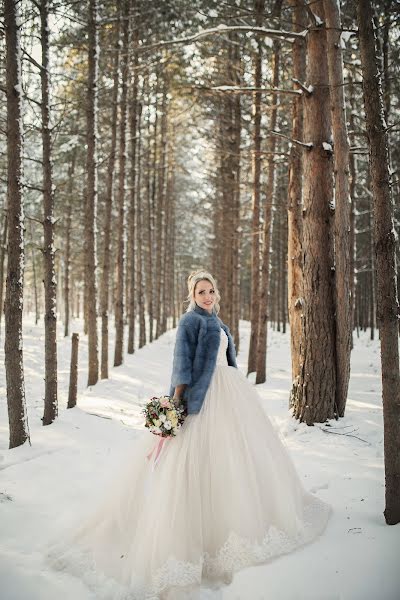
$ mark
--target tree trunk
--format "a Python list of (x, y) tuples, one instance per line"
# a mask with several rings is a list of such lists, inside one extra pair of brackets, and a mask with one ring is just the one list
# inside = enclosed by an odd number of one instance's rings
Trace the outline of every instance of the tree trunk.
[(77, 396), (78, 372), (78, 359), (79, 337), (79, 333), (72, 333), (71, 350), (70, 370), (69, 391), (67, 408), (72, 408), (76, 406)]
[(361, 61), (363, 76), (363, 90), (369, 151), (369, 159), (372, 183), (374, 212), (374, 234), (377, 278), (377, 319), (380, 331), (383, 398), (385, 469), (386, 489), (386, 504), (384, 513), (387, 524), (396, 524), (400, 522), (400, 385), (398, 335), (399, 304), (397, 300), (396, 259), (395, 255), (396, 237), (393, 221), (393, 203), (391, 198), (387, 134), (383, 111), (381, 81), (376, 59), (375, 44), (375, 34), (373, 26), (371, 4), (369, 0), (359, 0), (357, 7)]
[(74, 187), (74, 180), (76, 156), (76, 151), (74, 150), (70, 166), (68, 172), (68, 180), (69, 184), (68, 189), (66, 228), (65, 256), (64, 257), (64, 307), (64, 337), (69, 336), (70, 308), (70, 304), (71, 288), (70, 284), (71, 266), (71, 243), (72, 221), (72, 199)]
[(24, 260), (24, 218), (22, 180), (23, 158), (22, 104), (21, 57), (18, 4), (13, 0), (4, 0), (4, 20), (6, 36), (6, 69), (7, 115), (7, 166), (8, 170), (7, 189), (7, 212), (9, 224), (8, 246), (7, 251), (8, 256), (5, 307), (5, 362), (9, 427), (9, 447), (13, 448), (23, 444), (28, 438), (30, 442), (26, 406), (23, 361), (23, 336), (22, 327)]
[(49, 425), (54, 421), (58, 413), (57, 386), (57, 320), (56, 303), (57, 285), (55, 269), (54, 228), (54, 197), (52, 176), (51, 149), (52, 144), (50, 127), (49, 86), (49, 47), (48, 0), (41, 0), (40, 9), (41, 29), (42, 65), (41, 72), (41, 88), (42, 100), (41, 104), (42, 122), (43, 176), (43, 204), (44, 208), (43, 219), (44, 238), (43, 259), (45, 309), (44, 319), (45, 323), (45, 389), (43, 425)]
[(85, 222), (85, 265), (86, 295), (85, 302), (87, 318), (88, 336), (88, 385), (94, 385), (98, 380), (99, 365), (98, 360), (97, 307), (97, 291), (96, 278), (97, 268), (96, 245), (96, 219), (98, 190), (97, 185), (97, 160), (98, 86), (98, 64), (99, 58), (98, 53), (99, 49), (98, 40), (98, 0), (89, 0), (88, 41), (88, 73), (87, 96), (87, 162), (86, 166), (87, 178)]
[(165, 175), (166, 163), (167, 141), (167, 93), (168, 89), (167, 85), (166, 76), (164, 75), (161, 110), (160, 145), (160, 154), (157, 166), (159, 170), (157, 191), (156, 198), (156, 250), (155, 273), (155, 296), (156, 304), (155, 308), (156, 328), (155, 338), (158, 338), (162, 332), (163, 299), (162, 294), (165, 284), (163, 280), (162, 261), (165, 250), (164, 228), (165, 218)]
[(115, 326), (116, 330), (114, 360), (114, 366), (122, 365), (123, 359), (124, 327), (124, 311), (125, 257), (126, 218), (125, 199), (126, 157), (126, 137), (127, 115), (127, 103), (129, 62), (128, 58), (130, 38), (129, 15), (129, 4), (128, 0), (124, 0), (123, 19), (122, 33), (123, 31), (121, 70), (122, 86), (121, 91), (120, 114), (119, 149), (119, 170), (118, 193), (118, 220), (117, 229), (118, 233), (117, 250), (117, 277), (115, 311)]
[(137, 297), (139, 320), (139, 349), (146, 344), (146, 335), (145, 312), (144, 308), (143, 271), (144, 260), (143, 253), (143, 225), (144, 221), (143, 214), (143, 207), (141, 186), (142, 160), (141, 152), (142, 152), (141, 126), (142, 118), (142, 105), (139, 103), (138, 110), (138, 162), (137, 185), (137, 190), (136, 195), (137, 199), (136, 222), (136, 260), (137, 288), (138, 292)]
[(336, 327), (336, 405), (339, 416), (344, 416), (350, 375), (351, 331), (350, 280), (350, 241), (349, 237), (350, 225), (349, 159), (349, 142), (347, 132), (343, 74), (343, 61), (340, 41), (341, 37), (341, 26), (340, 7), (337, 0), (324, 0), (324, 4), (327, 32), (328, 61), (334, 152), (335, 197), (334, 233), (335, 261), (335, 305)]
[[(260, 189), (261, 167), (261, 95), (258, 91), (253, 93), (253, 143), (252, 174), (253, 183), (252, 202), (252, 235), (251, 258), (251, 298), (250, 321), (251, 327), (247, 374), (256, 371), (259, 322), (259, 301), (260, 279)], [(255, 67), (254, 86), (260, 89), (262, 81), (262, 45), (261, 40), (257, 40), (257, 54), (255, 58)], [(264, 0), (255, 0), (256, 25), (261, 27), (263, 22)]]
[[(319, 25), (309, 29), (307, 44), (308, 57), (307, 74), (307, 83), (312, 86), (310, 95), (303, 94), (304, 102), (304, 141), (313, 145), (304, 152), (303, 225), (304, 279), (303, 333), (301, 342), (304, 346), (304, 361), (300, 366), (300, 375), (292, 390), (292, 399), (295, 417), (309, 425), (326, 420), (335, 416), (336, 367), (334, 307), (334, 294), (332, 276), (332, 234), (330, 225), (332, 198), (332, 156), (328, 146), (323, 145), (330, 142), (329, 84), (327, 58), (326, 31), (324, 25)], [(321, 3), (314, 3), (313, 10), (319, 19), (324, 21), (324, 12)]]
[[(290, 328), (292, 375), (293, 384), (298, 380), (300, 373), (300, 366), (305, 359), (301, 354), (303, 349), (301, 345), (302, 333), (303, 278), (302, 229), (302, 152), (298, 144), (292, 144), (290, 149), (289, 168), (288, 203), (288, 309)], [(303, 41), (295, 39), (293, 43), (293, 77), (301, 82), (305, 82), (306, 74), (306, 50)], [(303, 140), (303, 101), (301, 96), (295, 96), (293, 103), (292, 124), (292, 139)], [(297, 32), (306, 30), (307, 25), (306, 12), (303, 3), (299, 0), (290, 0), (290, 5), (293, 9), (293, 30)]]
[(1, 235), (0, 258), (0, 331), (1, 329), (1, 324), (4, 308), (4, 271), (6, 252), (7, 237), (8, 223), (8, 219), (7, 214), (4, 215), (3, 226)]
[[(351, 313), (350, 318), (351, 328), (351, 338), (356, 320), (355, 315), (356, 306), (355, 297), (355, 268), (356, 246), (355, 225), (356, 193), (355, 195), (356, 185), (356, 174), (357, 170), (355, 153), (349, 153), (349, 163), (350, 183), (349, 190), (351, 202), (350, 213), (350, 231), (349, 235), (350, 251), (350, 309)], [(354, 116), (355, 106), (354, 91), (354, 87), (352, 84), (352, 77), (349, 75), (350, 83), (349, 87), (350, 105), (349, 125), (351, 130), (353, 133), (355, 129)], [(351, 340), (351, 344), (353, 347), (353, 343)]]
[(133, 63), (133, 78), (131, 91), (130, 114), (131, 157), (131, 186), (129, 210), (128, 223), (128, 251), (130, 259), (129, 263), (130, 275), (129, 283), (130, 287), (129, 298), (128, 327), (128, 341), (127, 350), (128, 354), (134, 354), (135, 330), (136, 304), (136, 252), (135, 248), (136, 238), (136, 213), (137, 209), (136, 202), (137, 156), (138, 114), (138, 51), (139, 29), (137, 21), (133, 25), (133, 50), (134, 54)]
[[(276, 147), (276, 136), (270, 134), (268, 141), (267, 150), (270, 154), (268, 156), (268, 168), (266, 192), (264, 208), (263, 248), (261, 272), (261, 285), (259, 299), (258, 332), (256, 363), (256, 383), (264, 383), (266, 379), (267, 334), (269, 305), (268, 295), (269, 291), (271, 234), (273, 207), (275, 195), (275, 164), (274, 155)], [(274, 46), (273, 59), (273, 87), (278, 89), (279, 85), (280, 53), (280, 43), (274, 39), (273, 46)], [(270, 130), (275, 130), (277, 122), (278, 110), (278, 98), (276, 98), (271, 114), (270, 123)]]
[(103, 252), (100, 294), (101, 330), (101, 379), (105, 379), (109, 377), (109, 363), (108, 356), (109, 334), (108, 324), (109, 320), (110, 286), (111, 233), (113, 196), (113, 190), (115, 166), (117, 137), (118, 102), (120, 61), (120, 22), (118, 21), (116, 37), (113, 71), (112, 111), (111, 120), (111, 140), (110, 153), (107, 166), (107, 181), (103, 229), (104, 233)]

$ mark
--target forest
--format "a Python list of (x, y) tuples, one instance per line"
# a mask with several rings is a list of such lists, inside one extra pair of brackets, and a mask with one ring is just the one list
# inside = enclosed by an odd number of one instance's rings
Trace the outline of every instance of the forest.
[[(240, 353), (243, 321), (250, 327), (244, 370), (259, 385), (269, 381), (269, 336), (289, 336), (291, 380), (285, 393), (292, 420), (309, 426), (340, 421), (346, 414), (353, 348), (360, 338), (379, 344), (384, 428), (385, 518), (388, 524), (400, 523), (400, 481), (399, 268), (400, 190), (400, 13), (398, 0), (102, 0), (2, 0), (0, 48), (0, 334), (5, 356), (1, 390), (7, 403), (9, 449), (31, 443), (24, 366), (24, 322), (43, 330), (41, 424), (52, 427), (62, 409), (58, 392), (60, 340), (66, 337), (71, 352), (68, 408), (77, 404), (77, 372), (84, 369), (87, 387), (94, 387), (134, 355), (175, 328), (186, 307), (186, 278), (193, 269), (205, 268), (215, 275), (222, 298), (220, 317), (229, 327)], [(88, 354), (78, 351), (84, 337)], [(83, 322), (79, 336), (74, 325)]]

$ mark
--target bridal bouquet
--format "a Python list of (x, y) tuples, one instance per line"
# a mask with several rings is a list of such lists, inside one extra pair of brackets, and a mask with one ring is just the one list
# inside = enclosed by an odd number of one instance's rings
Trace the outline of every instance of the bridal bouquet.
[(169, 396), (163, 396), (159, 397), (154, 397), (149, 400), (142, 412), (146, 418), (145, 425), (150, 431), (156, 435), (166, 438), (175, 436), (183, 423), (185, 418), (185, 410), (183, 406), (176, 406), (173, 399)]

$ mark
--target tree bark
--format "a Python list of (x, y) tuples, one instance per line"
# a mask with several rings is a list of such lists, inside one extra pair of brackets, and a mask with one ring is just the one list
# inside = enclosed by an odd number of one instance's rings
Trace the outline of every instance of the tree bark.
[(78, 359), (79, 337), (79, 333), (72, 333), (71, 350), (70, 371), (69, 390), (67, 408), (72, 408), (76, 406), (77, 398), (78, 371)]
[(159, 171), (157, 184), (156, 205), (156, 250), (155, 273), (155, 308), (156, 328), (155, 337), (158, 338), (162, 332), (163, 302), (162, 296), (165, 285), (164, 279), (165, 273), (162, 269), (162, 261), (165, 250), (164, 228), (165, 218), (165, 176), (166, 164), (167, 142), (167, 92), (168, 90), (166, 76), (164, 73), (161, 109), (160, 144), (160, 155), (157, 164)]
[(68, 191), (67, 206), (65, 251), (64, 262), (64, 338), (69, 335), (70, 312), (71, 280), (70, 282), (71, 268), (71, 244), (72, 222), (72, 199), (74, 184), (74, 179), (76, 156), (76, 150), (74, 150), (68, 172)]
[(124, 0), (122, 35), (121, 82), (120, 122), (119, 141), (119, 170), (118, 193), (118, 220), (117, 229), (118, 233), (117, 250), (117, 276), (115, 310), (115, 326), (116, 330), (114, 360), (114, 366), (122, 365), (123, 359), (124, 329), (124, 317), (125, 269), (126, 249), (125, 245), (126, 231), (125, 183), (126, 175), (126, 139), (127, 117), (127, 105), (129, 62), (128, 58), (130, 38), (129, 15), (129, 4), (128, 0)]
[[(292, 374), (293, 384), (297, 381), (300, 374), (300, 366), (303, 361), (301, 341), (302, 337), (303, 278), (302, 229), (302, 150), (298, 145), (292, 144), (290, 149), (289, 166), (288, 207), (288, 309), (290, 328)], [(294, 40), (293, 47), (293, 77), (300, 82), (305, 82), (306, 76), (306, 51), (304, 43), (299, 40)], [(301, 96), (295, 96), (293, 101), (292, 124), (292, 139), (303, 140), (303, 101)], [(301, 0), (290, 0), (290, 5), (293, 10), (293, 30), (298, 31), (306, 30), (307, 25), (306, 10)]]
[(97, 288), (96, 279), (97, 267), (96, 244), (96, 220), (98, 191), (97, 186), (97, 172), (98, 100), (98, 63), (99, 59), (98, 52), (99, 48), (98, 41), (98, 0), (89, 0), (88, 39), (88, 72), (87, 95), (87, 161), (86, 165), (87, 177), (85, 224), (85, 264), (86, 296), (85, 300), (88, 332), (88, 385), (94, 385), (98, 380), (99, 363), (98, 356), (97, 311)]
[(128, 354), (134, 354), (136, 305), (136, 251), (135, 247), (137, 231), (136, 230), (136, 211), (138, 210), (136, 204), (137, 155), (138, 115), (138, 68), (139, 64), (138, 57), (139, 26), (137, 20), (133, 26), (133, 78), (131, 92), (130, 115), (131, 155), (131, 188), (128, 221), (128, 251), (130, 259), (129, 265), (130, 273), (129, 286), (130, 284), (129, 303), (128, 326), (128, 343), (127, 350)]
[(375, 48), (375, 35), (372, 19), (372, 8), (369, 0), (359, 0), (357, 7), (361, 61), (363, 76), (363, 90), (369, 151), (369, 160), (372, 184), (374, 212), (374, 234), (377, 280), (377, 319), (380, 331), (383, 398), (385, 472), (386, 485), (384, 514), (387, 524), (396, 524), (400, 522), (400, 386), (398, 332), (399, 307), (397, 299), (396, 260), (395, 252), (396, 238), (393, 221), (393, 202), (391, 197), (387, 133), (383, 110), (381, 82)]
[(49, 27), (48, 0), (41, 0), (40, 8), (41, 28), (42, 66), (40, 73), (41, 77), (41, 95), (43, 166), (43, 205), (44, 209), (43, 218), (44, 239), (43, 256), (45, 311), (44, 317), (45, 327), (45, 387), (44, 410), (42, 421), (43, 425), (49, 425), (54, 421), (58, 413), (57, 384), (57, 315), (56, 308), (57, 284), (55, 268), (54, 229), (54, 198), (51, 157), (51, 149), (52, 145), (50, 123), (49, 90)]
[(23, 361), (23, 340), (22, 323), (23, 301), (24, 259), (24, 216), (22, 182), (23, 168), (22, 93), (20, 31), (18, 5), (14, 0), (4, 0), (4, 19), (6, 39), (6, 81), (7, 103), (7, 212), (9, 223), (8, 254), (5, 307), (5, 363), (9, 428), (9, 447), (13, 448), (30, 441), (26, 406)]
[(119, 85), (120, 61), (120, 21), (118, 21), (116, 35), (116, 39), (113, 70), (112, 114), (111, 115), (111, 139), (110, 152), (107, 167), (107, 181), (103, 229), (104, 233), (102, 267), (100, 290), (101, 335), (101, 364), (100, 375), (101, 379), (105, 379), (109, 377), (109, 359), (108, 355), (109, 335), (108, 325), (109, 321), (110, 286), (111, 233), (112, 219), (113, 192), (117, 138), (118, 101)]
[(142, 118), (142, 105), (139, 103), (138, 110), (138, 160), (137, 189), (136, 196), (137, 200), (136, 221), (136, 238), (137, 242), (136, 249), (136, 254), (137, 292), (137, 299), (139, 319), (139, 349), (146, 344), (146, 334), (145, 311), (144, 300), (145, 296), (143, 286), (143, 268), (144, 264), (143, 249), (143, 223), (144, 225), (143, 210), (142, 192), (141, 188), (142, 158), (141, 154), (142, 150), (141, 128)]
[(6, 252), (7, 237), (8, 225), (8, 217), (5, 213), (2, 225), (1, 241), (0, 254), (0, 331), (1, 329), (1, 323), (3, 315), (4, 307), (4, 272)]
[[(247, 374), (256, 371), (257, 349), (258, 345), (259, 313), (260, 269), (260, 189), (261, 167), (261, 93), (254, 91), (253, 98), (253, 142), (252, 173), (253, 184), (252, 201), (252, 235), (251, 258), (251, 298), (250, 321), (251, 327)], [(260, 89), (262, 81), (262, 45), (260, 39), (257, 42), (257, 53), (254, 66), (255, 67), (254, 86)], [(265, 0), (255, 0), (256, 26), (262, 26)]]
[(341, 35), (341, 20), (339, 3), (335, 0), (324, 0), (324, 7), (327, 31), (328, 64), (332, 121), (332, 128), (334, 147), (335, 205), (334, 228), (335, 266), (335, 307), (336, 329), (336, 405), (339, 416), (344, 416), (350, 375), (351, 331), (350, 278), (350, 206), (351, 208), (349, 185), (349, 143), (347, 131), (343, 73), (343, 59), (340, 41)]
[[(334, 294), (332, 276), (332, 234), (330, 225), (332, 200), (332, 154), (323, 144), (329, 143), (331, 138), (330, 123), (326, 31), (323, 24), (312, 28), (308, 31), (307, 48), (308, 57), (307, 72), (307, 82), (312, 86), (310, 95), (304, 94), (304, 139), (306, 143), (312, 143), (312, 147), (304, 152), (303, 225), (304, 278), (303, 334), (301, 342), (304, 346), (304, 361), (300, 367), (300, 375), (292, 389), (292, 399), (295, 418), (310, 425), (335, 417), (336, 361)], [(312, 10), (321, 21), (325, 20), (322, 3), (315, 3)]]
[[(266, 379), (267, 336), (269, 303), (270, 257), (271, 236), (272, 218), (273, 214), (272, 207), (274, 203), (275, 193), (275, 164), (274, 155), (276, 147), (277, 136), (270, 135), (268, 140), (267, 151), (269, 153), (268, 162), (267, 182), (264, 209), (263, 246), (261, 269), (261, 284), (259, 298), (258, 333), (256, 361), (256, 383), (264, 383)], [(278, 89), (279, 85), (280, 53), (280, 43), (274, 39), (273, 46), (274, 46), (273, 57), (273, 87)], [(276, 128), (278, 112), (278, 98), (274, 104), (271, 114), (270, 121), (270, 130), (274, 131)]]

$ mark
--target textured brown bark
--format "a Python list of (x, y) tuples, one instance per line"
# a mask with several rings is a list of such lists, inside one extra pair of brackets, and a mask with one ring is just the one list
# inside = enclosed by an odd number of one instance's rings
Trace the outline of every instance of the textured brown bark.
[(71, 303), (71, 244), (72, 222), (72, 200), (74, 188), (74, 181), (76, 158), (76, 150), (74, 149), (71, 159), (71, 163), (68, 170), (68, 188), (67, 211), (66, 222), (64, 268), (64, 335), (66, 338), (69, 334), (70, 311)]
[[(261, 166), (261, 95), (258, 91), (253, 93), (253, 142), (252, 173), (253, 184), (252, 201), (252, 236), (251, 259), (251, 297), (250, 320), (251, 328), (247, 372), (247, 374), (256, 371), (256, 365), (258, 341), (259, 319), (260, 262), (260, 188)], [(262, 49), (261, 40), (257, 41), (258, 48), (254, 66), (255, 67), (254, 86), (260, 89), (262, 81)], [(261, 27), (263, 22), (264, 0), (255, 0), (256, 25)]]
[(164, 73), (161, 108), (160, 143), (159, 157), (157, 165), (158, 169), (157, 193), (155, 198), (156, 206), (156, 233), (155, 240), (156, 244), (155, 277), (155, 308), (156, 328), (155, 337), (158, 338), (162, 332), (163, 304), (162, 291), (165, 287), (165, 273), (162, 269), (163, 256), (165, 252), (165, 178), (167, 144), (167, 94), (168, 88), (165, 74)]
[[(261, 279), (259, 299), (258, 332), (256, 360), (256, 383), (264, 383), (266, 379), (267, 335), (269, 306), (268, 305), (269, 282), (270, 276), (270, 254), (271, 238), (272, 216), (272, 207), (274, 203), (275, 193), (275, 166), (274, 155), (276, 147), (276, 136), (270, 135), (268, 139), (267, 149), (268, 155), (267, 180), (264, 208), (263, 245), (261, 268)], [(272, 43), (274, 48), (273, 55), (273, 87), (278, 89), (279, 85), (280, 53), (280, 44), (277, 40)], [(278, 100), (276, 100), (271, 111), (270, 124), (270, 130), (276, 130), (278, 111)]]
[(34, 299), (35, 307), (35, 326), (39, 321), (40, 317), (39, 304), (38, 290), (37, 279), (37, 274), (36, 261), (34, 249), (33, 238), (33, 231), (32, 222), (30, 222), (30, 237), (31, 253), (31, 257), (33, 280)]
[(120, 58), (120, 21), (118, 21), (116, 35), (116, 39), (113, 72), (113, 81), (111, 125), (111, 134), (110, 153), (108, 158), (107, 171), (107, 181), (103, 228), (104, 232), (102, 266), (100, 289), (101, 336), (101, 362), (100, 375), (101, 379), (106, 379), (109, 375), (109, 357), (108, 353), (109, 339), (109, 315), (110, 293), (110, 271), (111, 249), (111, 237), (113, 194), (117, 139), (118, 100), (119, 88)]
[(70, 371), (69, 388), (69, 392), (68, 397), (67, 408), (72, 408), (76, 406), (77, 398), (78, 371), (78, 359), (79, 337), (79, 333), (72, 333), (71, 350)]
[(23, 165), (22, 156), (23, 152), (21, 66), (21, 55), (18, 5), (14, 0), (4, 0), (4, 20), (6, 39), (6, 60), (7, 128), (7, 209), (9, 229), (7, 253), (8, 257), (5, 305), (5, 363), (9, 428), (9, 447), (13, 448), (23, 444), (29, 439), (29, 433), (26, 407), (23, 360), (22, 316), (23, 306), (24, 250), (24, 219), (22, 181)]
[(147, 309), (149, 328), (149, 341), (153, 342), (154, 298), (154, 272), (153, 274), (154, 258), (153, 248), (154, 240), (154, 207), (155, 201), (156, 179), (157, 149), (158, 111), (158, 90), (159, 78), (158, 76), (155, 94), (155, 115), (153, 133), (154, 141), (152, 154), (151, 149), (151, 125), (150, 121), (151, 93), (149, 79), (146, 80), (148, 96), (147, 120), (147, 151), (146, 196), (147, 209), (146, 222), (146, 272), (142, 272), (142, 277), (145, 282), (145, 289), (147, 301)]
[[(240, 209), (241, 200), (240, 189), (241, 161), (241, 126), (242, 116), (240, 95), (234, 95), (233, 102), (233, 127), (234, 141), (233, 152), (235, 159), (234, 169), (235, 177), (232, 203), (233, 223), (232, 233), (233, 237), (232, 246), (232, 302), (231, 331), (237, 352), (239, 352), (239, 329), (240, 307), (240, 254), (241, 242)], [(234, 85), (240, 86), (242, 79), (241, 47), (237, 42), (234, 46)]]
[(137, 285), (137, 300), (139, 320), (139, 349), (146, 344), (146, 331), (144, 303), (143, 276), (143, 267), (144, 263), (143, 250), (143, 228), (144, 224), (142, 195), (141, 190), (141, 183), (142, 163), (141, 159), (142, 143), (141, 135), (142, 107), (139, 103), (138, 112), (138, 161), (137, 184), (137, 189), (136, 196), (137, 200), (136, 219), (136, 263)]
[[(358, 322), (355, 317), (356, 306), (355, 299), (355, 265), (356, 247), (355, 224), (355, 204), (356, 174), (356, 162), (354, 153), (350, 153), (349, 160), (350, 185), (349, 190), (351, 202), (350, 213), (350, 231), (349, 235), (350, 251), (350, 313), (351, 332), (353, 332), (354, 326)], [(353, 114), (355, 109), (354, 88), (351, 76), (350, 77), (349, 93), (350, 99), (350, 108), (349, 123), (350, 129), (353, 133), (355, 129), (354, 116)]]
[(97, 311), (97, 293), (96, 276), (97, 268), (96, 245), (96, 219), (98, 190), (97, 189), (97, 125), (98, 95), (98, 23), (98, 0), (89, 0), (88, 37), (88, 72), (86, 113), (87, 117), (87, 155), (86, 172), (87, 170), (85, 225), (85, 275), (86, 285), (85, 310), (87, 317), (88, 339), (88, 385), (94, 385), (98, 380), (99, 363), (98, 358)]
[[(298, 145), (292, 144), (290, 151), (289, 164), (288, 209), (288, 310), (290, 329), (292, 376), (292, 382), (296, 381), (300, 374), (300, 366), (304, 359), (301, 356), (302, 348), (301, 344), (302, 334), (303, 278), (302, 229), (302, 151)], [(306, 50), (304, 42), (300, 40), (294, 40), (293, 47), (293, 77), (301, 82), (305, 82), (306, 74)], [(292, 139), (303, 140), (303, 104), (302, 97), (296, 95), (293, 100), (292, 125)], [(305, 30), (307, 23), (307, 17), (305, 8), (301, 0), (290, 0), (290, 5), (293, 9), (292, 23), (294, 31), (300, 31)]]
[(1, 329), (1, 323), (3, 315), (4, 307), (4, 272), (6, 252), (7, 237), (8, 223), (7, 215), (5, 213), (2, 225), (0, 253), (0, 331)]
[(57, 386), (57, 317), (56, 306), (57, 284), (55, 269), (54, 227), (54, 199), (51, 158), (51, 132), (49, 122), (50, 118), (49, 97), (49, 36), (48, 13), (48, 0), (41, 0), (40, 8), (41, 26), (42, 65), (41, 72), (41, 88), (42, 100), (41, 104), (42, 122), (43, 176), (43, 218), (44, 240), (43, 254), (44, 264), (44, 286), (45, 308), (44, 320), (45, 324), (45, 388), (43, 425), (49, 425), (54, 421), (58, 413)]
[(128, 354), (134, 353), (135, 339), (136, 296), (136, 214), (137, 208), (136, 204), (137, 154), (138, 112), (138, 53), (136, 50), (138, 45), (139, 33), (138, 23), (134, 22), (133, 39), (134, 54), (133, 61), (133, 77), (131, 90), (130, 113), (131, 157), (130, 155), (131, 167), (131, 187), (128, 218), (128, 242), (129, 268), (130, 275), (129, 282), (130, 289), (129, 296), (128, 325), (128, 341), (127, 350)]
[(126, 159), (127, 106), (128, 84), (129, 65), (128, 56), (130, 40), (129, 13), (129, 4), (128, 0), (124, 0), (123, 9), (122, 42), (121, 71), (121, 90), (120, 113), (119, 146), (119, 169), (118, 192), (118, 212), (117, 231), (118, 235), (117, 246), (117, 274), (115, 305), (115, 327), (116, 331), (114, 355), (114, 366), (122, 365), (123, 359), (124, 329), (124, 314), (125, 308), (124, 304), (125, 284), (125, 259), (126, 218), (125, 197)]
[(393, 222), (393, 203), (391, 198), (387, 134), (383, 111), (381, 81), (377, 64), (374, 40), (375, 36), (372, 20), (371, 4), (369, 0), (359, 0), (357, 7), (361, 61), (363, 76), (363, 90), (369, 151), (369, 160), (372, 184), (374, 213), (374, 234), (377, 280), (377, 318), (380, 332), (383, 399), (385, 472), (386, 485), (384, 513), (387, 525), (400, 523), (400, 385), (398, 335), (399, 306), (397, 301), (396, 260), (395, 252), (396, 240)]
[[(332, 155), (322, 145), (330, 140), (330, 120), (326, 32), (323, 25), (309, 30), (307, 41), (308, 62), (307, 67), (307, 83), (312, 86), (312, 93), (308, 96), (304, 93), (304, 139), (306, 143), (312, 143), (312, 147), (304, 152), (303, 225), (304, 278), (303, 334), (301, 343), (304, 344), (304, 361), (301, 366), (299, 380), (295, 381), (292, 390), (292, 399), (295, 417), (311, 425), (316, 422), (323, 422), (335, 416), (336, 362), (335, 349), (334, 294), (332, 276), (332, 233), (330, 225), (330, 206), (332, 202)], [(312, 9), (323, 22), (324, 16), (322, 3), (314, 3)]]
[(343, 59), (340, 41), (341, 31), (341, 20), (339, 3), (335, 0), (324, 0), (324, 7), (327, 31), (328, 62), (334, 155), (335, 199), (334, 233), (335, 257), (335, 306), (336, 328), (336, 405), (339, 416), (344, 416), (350, 375), (351, 331), (350, 278), (350, 240), (349, 236), (350, 224), (349, 156), (349, 142), (347, 132), (343, 71)]

